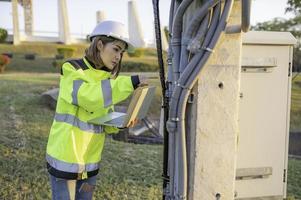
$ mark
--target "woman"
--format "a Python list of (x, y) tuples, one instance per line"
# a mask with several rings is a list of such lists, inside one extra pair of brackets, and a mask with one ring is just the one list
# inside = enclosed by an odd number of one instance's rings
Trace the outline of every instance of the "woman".
[(123, 53), (127, 49), (130, 44), (123, 24), (113, 21), (104, 21), (97, 25), (90, 36), (91, 45), (86, 49), (84, 59), (71, 60), (64, 63), (61, 70), (60, 89), (56, 110), (48, 141), (46, 158), (47, 162), (47, 168), (50, 175), (52, 191), (52, 198), (61, 200), (68, 199), (92, 199), (93, 190), (96, 183), (96, 176), (99, 170), (99, 164), (106, 134), (115, 133), (119, 130), (114, 127), (94, 125), (88, 122), (90, 119), (104, 115), (113, 110), (113, 105), (127, 98), (140, 83), (139, 76), (118, 76)]

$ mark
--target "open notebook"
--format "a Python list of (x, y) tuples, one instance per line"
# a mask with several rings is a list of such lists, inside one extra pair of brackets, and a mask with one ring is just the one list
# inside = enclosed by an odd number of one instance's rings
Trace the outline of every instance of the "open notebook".
[(139, 87), (135, 90), (133, 94), (126, 113), (120, 112), (111, 112), (106, 115), (101, 117), (95, 118), (89, 121), (91, 123), (99, 125), (103, 125), (114, 126), (120, 128), (124, 128), (129, 126), (130, 122), (136, 119), (140, 120), (144, 118), (145, 117), (150, 106), (152, 100), (154, 96), (156, 87), (152, 86), (142, 86), (144, 87)]

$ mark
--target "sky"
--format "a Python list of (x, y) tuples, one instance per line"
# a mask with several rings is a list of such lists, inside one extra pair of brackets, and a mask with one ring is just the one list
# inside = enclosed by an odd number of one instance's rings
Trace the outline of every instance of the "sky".
[[(127, 6), (128, 0), (66, 0), (67, 4), (69, 19), (70, 33), (75, 37), (79, 36), (84, 37), (91, 32), (96, 24), (96, 11), (101, 10), (105, 12), (107, 19), (116, 20), (122, 22), (127, 26)], [(40, 32), (49, 32), (54, 35), (57, 34), (58, 29), (57, 8), (57, 0), (33, 0), (34, 31), (36, 35)], [(290, 13), (285, 13), (286, 4), (287, 0), (252, 0), (251, 17), (251, 24), (253, 25), (259, 22), (263, 22), (278, 17), (286, 18), (286, 19), (290, 18), (294, 15)], [(142, 27), (144, 37), (147, 41), (153, 39), (153, 19), (152, 0), (136, 0), (138, 14)], [(11, 3), (5, 2), (0, 2), (0, 26), (9, 30), (12, 30), (12, 24)], [(169, 24), (168, 23), (170, 0), (160, 0), (160, 11), (161, 25), (166, 26)], [(22, 7), (19, 6), (19, 22), (20, 30), (24, 30), (24, 16)]]

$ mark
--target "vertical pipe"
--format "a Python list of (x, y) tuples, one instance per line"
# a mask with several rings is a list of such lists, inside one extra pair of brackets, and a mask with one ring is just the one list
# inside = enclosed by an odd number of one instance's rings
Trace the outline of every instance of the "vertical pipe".
[(248, 31), (250, 27), (250, 23), (251, 7), (251, 0), (241, 0), (242, 6), (241, 12), (242, 14), (242, 19), (241, 19), (242, 21), (241, 28), (243, 32), (248, 32)]

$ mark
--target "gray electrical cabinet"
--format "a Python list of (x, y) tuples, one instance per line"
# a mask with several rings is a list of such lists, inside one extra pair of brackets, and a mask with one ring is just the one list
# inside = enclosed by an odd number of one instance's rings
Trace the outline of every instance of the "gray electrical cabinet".
[(289, 127), (291, 84), (292, 65), (293, 45), (296, 44), (296, 39), (288, 32), (262, 32), (251, 31), (243, 35), (242, 40), (243, 44), (242, 48), (240, 101), (239, 122), (240, 133), (238, 139), (237, 166), (236, 172), (235, 195), (235, 199), (265, 199), (282, 200), (286, 195), (288, 152)]

